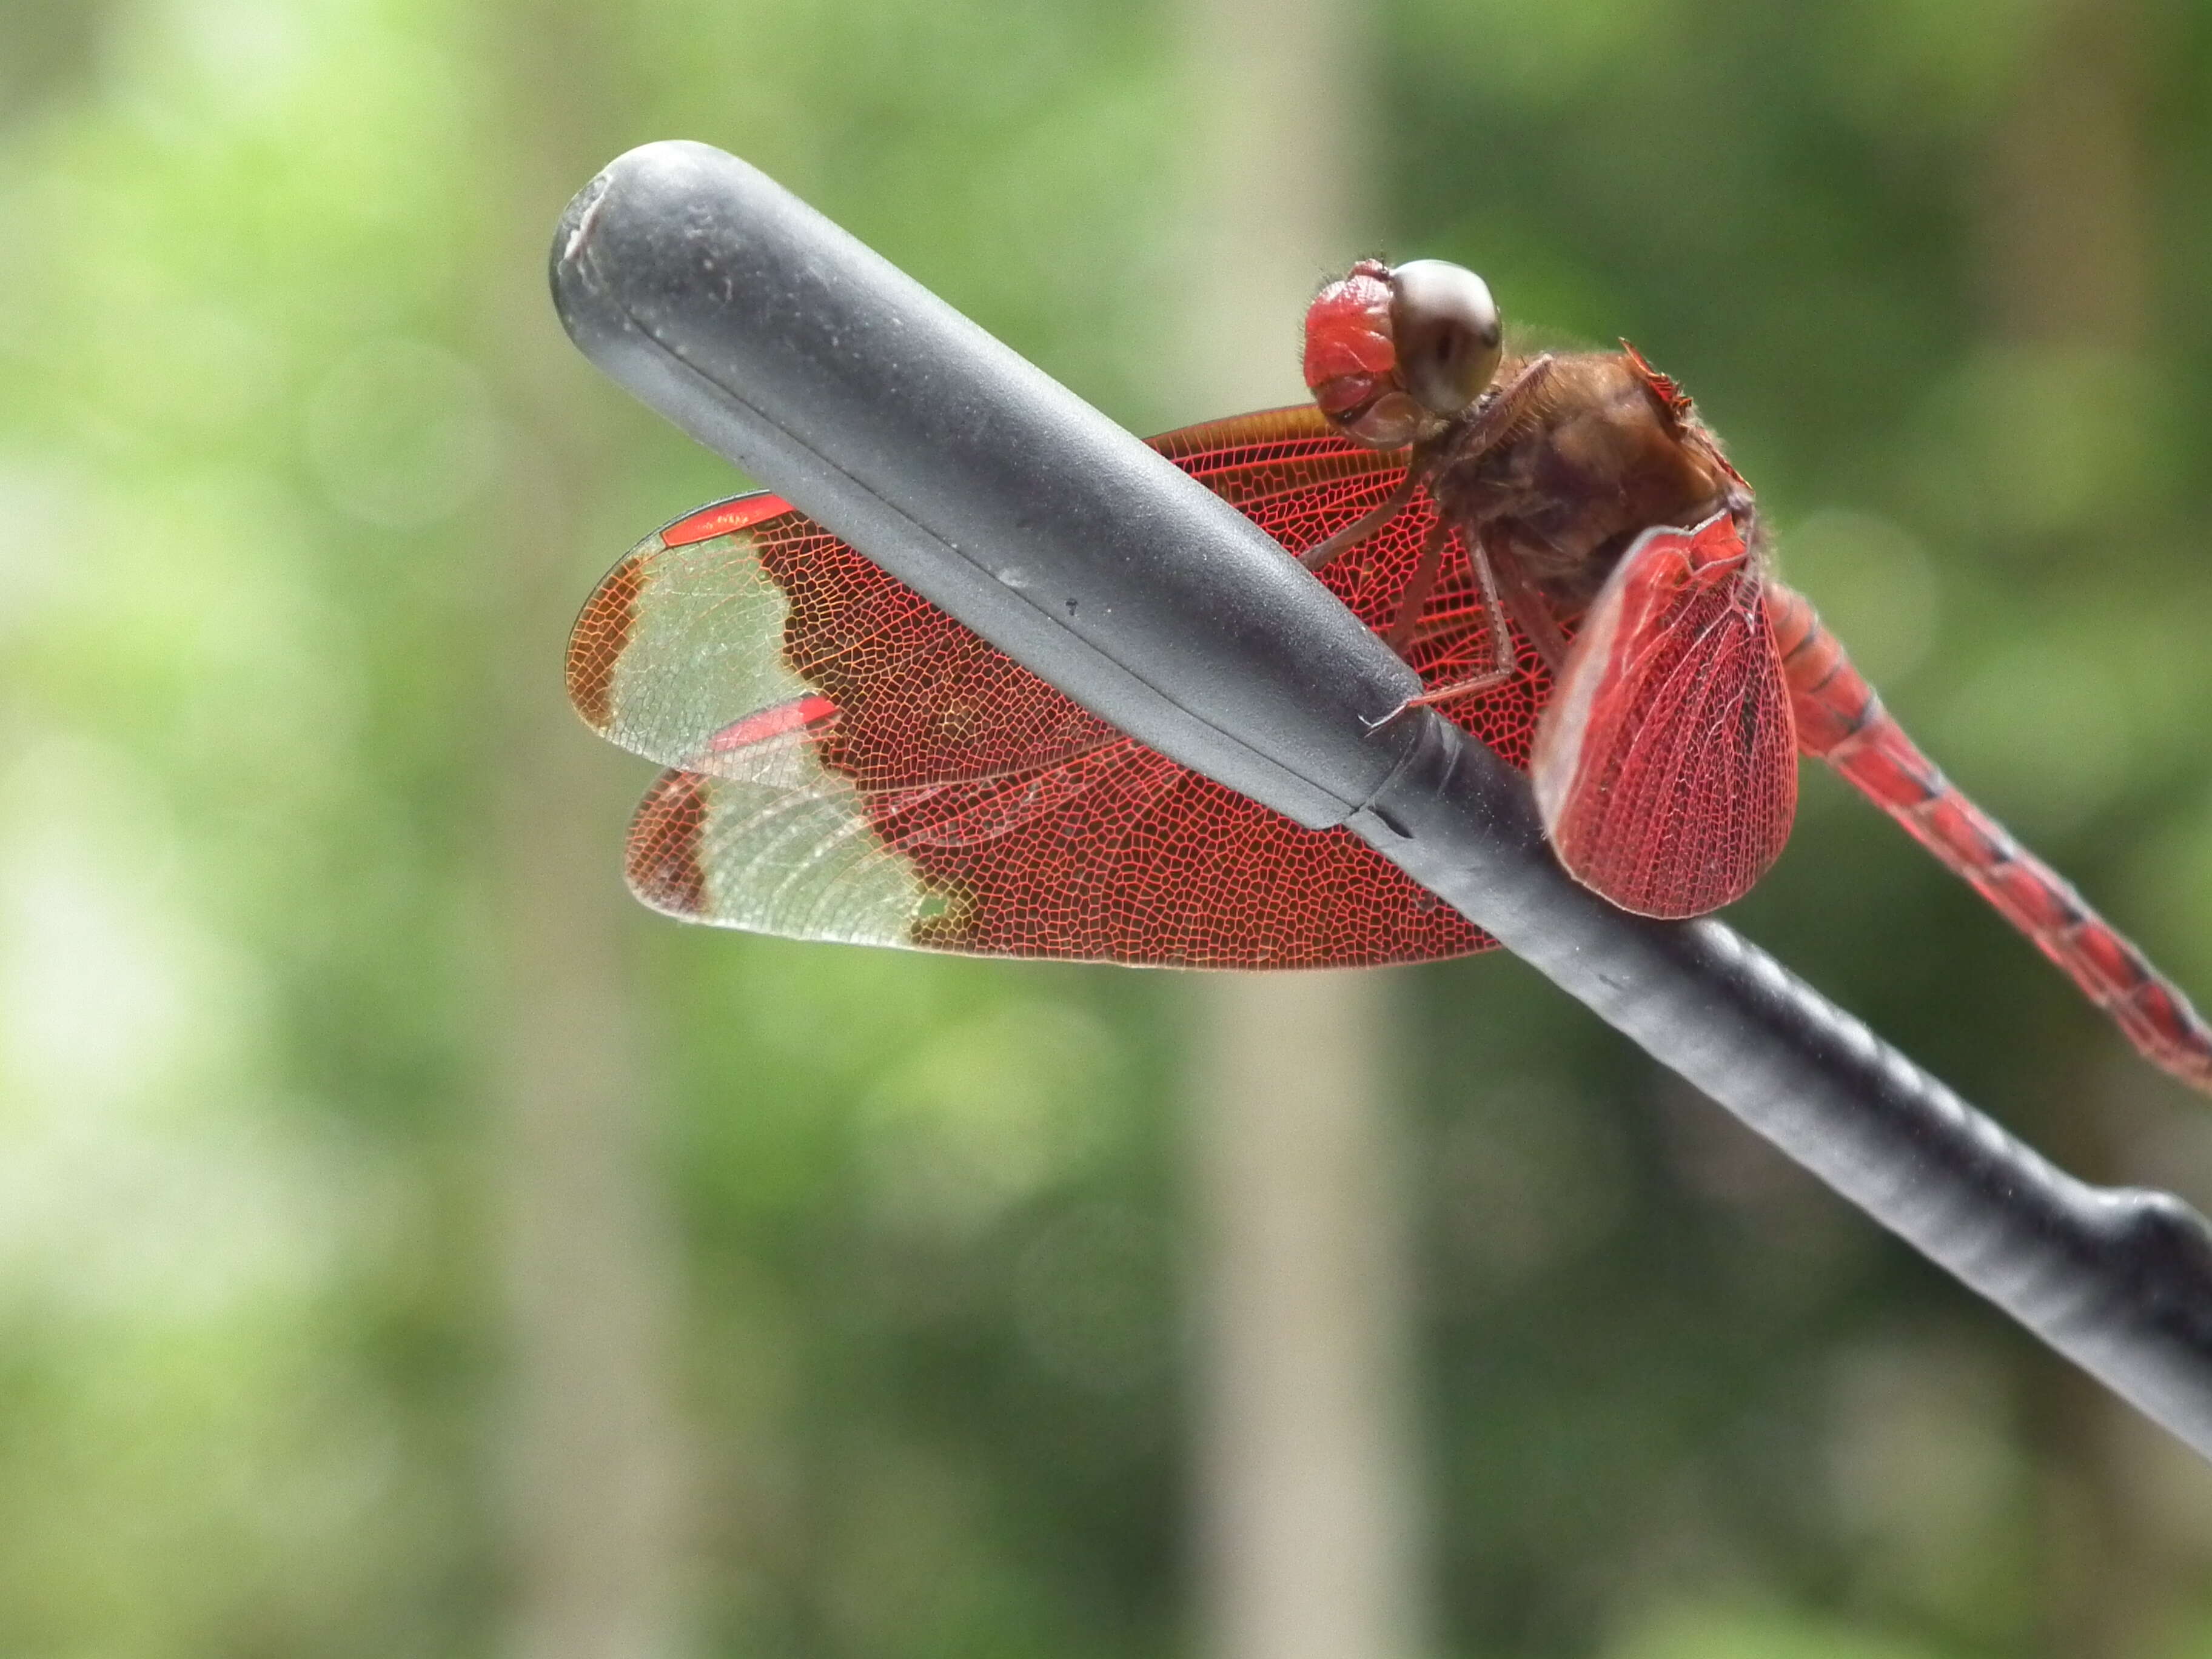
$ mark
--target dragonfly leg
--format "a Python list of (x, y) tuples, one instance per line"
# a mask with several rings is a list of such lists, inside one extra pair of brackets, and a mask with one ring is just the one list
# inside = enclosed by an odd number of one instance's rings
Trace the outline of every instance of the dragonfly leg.
[[(1426, 691), (1407, 706), (1425, 706), (1455, 700), (1501, 684), (1516, 672), (1507, 617), (1532, 641), (1555, 676), (1564, 668), (1569, 645), (1548, 601), (1528, 577), (1510, 543), (1486, 545), (1469, 522), (1466, 526), (1470, 561), (1481, 586), (1495, 643), (1495, 661), (1487, 672)], [(1455, 466), (1506, 439), (1552, 375), (1554, 360), (1548, 352), (1525, 364), (1510, 383), (1489, 398), (1451, 440), (1450, 464)], [(1433, 587), (1442, 547), (1426, 545), (1389, 642), (1402, 652), (1413, 637), (1417, 610)], [(1441, 531), (1452, 520), (1448, 503), (1439, 503), (1445, 509), (1437, 526)]]
[[(1487, 448), (1502, 440), (1519, 420), (1529, 400), (1550, 376), (1554, 360), (1547, 352), (1527, 363), (1508, 386), (1489, 397), (1468, 422), (1449, 439), (1455, 460)], [(1417, 449), (1407, 474), (1389, 498), (1374, 510), (1297, 556), (1308, 568), (1317, 571), (1383, 527), (1405, 510), (1424, 478), (1435, 467), (1439, 452), (1425, 447)]]
[[(1469, 562), (1480, 587), (1492, 644), (1492, 664), (1481, 672), (1428, 690), (1409, 700), (1405, 708), (1435, 706), (1491, 690), (1512, 678), (1517, 667), (1505, 611), (1501, 604), (1498, 583), (1489, 553), (1479, 538), (1470, 539)], [(1440, 553), (1443, 538), (1433, 532), (1431, 538)], [(1437, 532), (1447, 532), (1448, 526), (1440, 521)], [(1406, 613), (1401, 613), (1400, 627), (1406, 626)], [(1397, 644), (1395, 629), (1391, 643)]]
[(1528, 406), (1550, 378), (1556, 362), (1553, 354), (1547, 352), (1526, 362), (1510, 383), (1479, 404), (1474, 415), (1455, 431), (1449, 439), (1452, 463), (1461, 464), (1503, 441), (1520, 422)]
[(1385, 641), (1402, 657), (1412, 643), (1423, 609), (1437, 584), (1452, 526), (1449, 521), (1439, 517), (1425, 538), (1415, 570), (1402, 595), (1396, 617)]
[(1318, 571), (1389, 523), (1406, 509), (1419, 486), (1420, 469), (1413, 467), (1390, 496), (1373, 511), (1297, 556), (1307, 568)]
[(1499, 586), (1506, 612), (1538, 651), (1555, 678), (1563, 672), (1569, 650), (1569, 643), (1550, 605), (1510, 548), (1500, 548), (1496, 557)]

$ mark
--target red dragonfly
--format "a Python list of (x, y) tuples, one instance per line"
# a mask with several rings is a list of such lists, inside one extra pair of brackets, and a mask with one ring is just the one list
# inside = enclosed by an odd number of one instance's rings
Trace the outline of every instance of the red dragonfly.
[[(1551, 842), (1571, 874), (1623, 908), (1663, 918), (1701, 915), (1741, 896), (1778, 856), (1794, 816), (1796, 754), (1820, 756), (2027, 934), (2156, 1065), (2212, 1091), (2212, 1033), (2179, 992), (2069, 885), (1956, 790), (1905, 736), (1801, 596), (1775, 580), (1752, 492), (1678, 386), (1634, 351), (1508, 356), (1490, 292), (1474, 274), (1439, 261), (1362, 262), (1311, 302), (1304, 367), (1315, 403), (1190, 427), (1152, 441), (1158, 452), (1255, 520), (1413, 665), (1431, 704), (1530, 775)], [(771, 494), (708, 506), (648, 536), (611, 571), (584, 608), (568, 647), (568, 688), (585, 720), (611, 740), (668, 767), (641, 802), (628, 840), (629, 882), (646, 904), (683, 918), (789, 936), (992, 955), (1226, 969), (1365, 965), (1452, 957), (1495, 944), (1346, 830), (1309, 830), (1120, 734)]]

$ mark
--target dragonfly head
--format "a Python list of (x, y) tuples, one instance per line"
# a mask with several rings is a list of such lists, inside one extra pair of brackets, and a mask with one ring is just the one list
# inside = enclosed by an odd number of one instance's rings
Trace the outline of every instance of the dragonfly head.
[(1503, 359), (1500, 316), (1486, 283), (1472, 271), (1443, 260), (1416, 260), (1393, 268), (1372, 259), (1358, 262), (1346, 276), (1325, 287), (1310, 306), (1306, 318), (1304, 374), (1316, 403), (1332, 423), (1357, 441), (1381, 450), (1401, 447), (1465, 410), (1492, 384)]

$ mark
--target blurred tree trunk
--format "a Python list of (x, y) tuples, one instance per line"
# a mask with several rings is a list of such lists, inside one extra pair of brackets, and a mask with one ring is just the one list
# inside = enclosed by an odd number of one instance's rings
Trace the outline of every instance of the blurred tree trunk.
[[(1202, 1615), (1216, 1659), (1399, 1659), (1424, 1645), (1416, 1486), (1410, 1462), (1404, 1173), (1389, 1107), (1390, 976), (1356, 972), (1206, 975), (1190, 981), (1202, 1005), (1195, 1109), (1205, 1399), (1199, 1416)], [(1201, 112), (1196, 134), (1194, 253), (1182, 298), (1194, 419), (1301, 400), (1298, 321), (1320, 279), (1352, 257), (1365, 80), (1360, 10), (1317, 1), (1201, 0), (1187, 19), (1189, 80)]]
[(2072, 0), (2052, 15), (2038, 49), (2029, 56), (1991, 149), (1981, 238), (1990, 319), (1998, 337), (2011, 342), (2141, 349), (2148, 340), (2153, 283), (2141, 19), (2135, 0)]
[[(2139, 353), (2151, 342), (2155, 280), (2148, 152), (2144, 15), (2134, 0), (2070, 0), (2051, 15), (2019, 80), (1990, 151), (1981, 237), (1984, 288), (1994, 335), (2006, 344)], [(2071, 1365), (2045, 1358), (2033, 1395), (2032, 1431), (2045, 1452), (2046, 1653), (2066, 1659), (2125, 1659), (2139, 1654), (2192, 1596), (2205, 1542), (2162, 1538), (2126, 1455), (2147, 1434), (2159, 1439), (2169, 1460), (2189, 1455)], [(2093, 1181), (2155, 1177), (2153, 1170), (2125, 1169), (2125, 1103), (2085, 1080), (2046, 1141), (2067, 1165)]]
[(0, 53), (0, 128), (10, 125), (47, 100), (59, 96), (88, 77), (112, 6), (100, 0), (70, 0), (70, 3), (55, 3), (53, 0), (0, 0), (0, 40), (6, 41), (6, 51)]
[(486, 15), (484, 47), (505, 78), (482, 149), (489, 257), (474, 267), (501, 273), (484, 323), (485, 354), (505, 410), (520, 424), (489, 553), (497, 654), (488, 836), (505, 1000), (492, 1039), (495, 1179), (508, 1296), (511, 1408), (505, 1419), (510, 1609), (504, 1650), (521, 1659), (657, 1659), (680, 1648), (676, 1598), (684, 1547), (672, 1343), (677, 1253), (654, 1151), (653, 1089), (641, 1062), (626, 957), (628, 902), (619, 881), (620, 830), (635, 779), (580, 726), (562, 696), (559, 665), (568, 623), (616, 544), (594, 544), (588, 503), (617, 433), (604, 417), (611, 389), (590, 384), (550, 307), (543, 271), (555, 220), (567, 199), (622, 148), (613, 113), (635, 105), (615, 88), (623, 62), (617, 15), (578, 0), (521, 0)]

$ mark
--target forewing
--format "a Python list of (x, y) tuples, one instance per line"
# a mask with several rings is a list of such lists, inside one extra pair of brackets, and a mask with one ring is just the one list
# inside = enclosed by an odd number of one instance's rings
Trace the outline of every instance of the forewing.
[[(1346, 831), (1311, 832), (1121, 736), (780, 501), (758, 495), (702, 510), (647, 539), (610, 574), (580, 618), (568, 659), (570, 693), (586, 720), (623, 745), (669, 765), (634, 823), (628, 867), (638, 896), (670, 914), (775, 933), (991, 954), (1217, 966), (1342, 965), (1428, 959), (1485, 948), (1491, 941)], [(1348, 445), (1304, 407), (1190, 428), (1154, 441), (1164, 453), (1297, 550), (1379, 504), (1402, 477), (1402, 460)], [(1430, 520), (1423, 508), (1340, 561), (1323, 578), (1374, 627), (1389, 625)], [(1461, 677), (1489, 635), (1462, 559), (1426, 607), (1413, 660), (1433, 680)], [(1543, 687), (1531, 653), (1528, 674), (1450, 712), (1522, 764)]]
[(1796, 799), (1795, 737), (1781, 665), (1764, 605), (1760, 571), (1725, 513), (1692, 530), (1646, 531), (1623, 556), (1579, 628), (1557, 694), (1540, 724), (1531, 769), (1540, 811), (1560, 860), (1575, 877), (1625, 909), (1657, 917), (1704, 915), (1743, 895), (1778, 857), (1789, 835)]
[[(1314, 406), (1304, 404), (1184, 428), (1152, 440), (1154, 447), (1257, 521), (1289, 550), (1302, 551), (1381, 504), (1404, 477), (1404, 459), (1355, 446), (1333, 432)], [(1407, 658), (1429, 686), (1468, 681), (1493, 665), (1492, 636), (1480, 589), (1461, 537), (1454, 531), (1440, 578), (1423, 607)], [(1434, 504), (1425, 491), (1405, 513), (1320, 572), (1321, 580), (1374, 631), (1388, 633), (1435, 518)], [(1516, 673), (1487, 692), (1449, 702), (1443, 711), (1518, 769), (1528, 768), (1539, 712), (1550, 692), (1550, 678), (1535, 649), (1514, 631)]]

